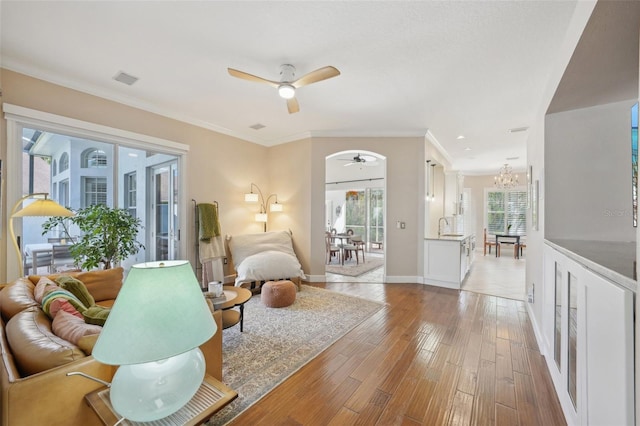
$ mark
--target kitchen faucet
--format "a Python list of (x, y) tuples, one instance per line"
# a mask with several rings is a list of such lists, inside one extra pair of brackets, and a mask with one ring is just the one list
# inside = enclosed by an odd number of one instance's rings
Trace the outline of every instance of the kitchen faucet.
[(444, 219), (446, 225), (447, 225), (448, 227), (449, 223), (446, 217), (440, 217), (438, 223), (438, 237), (442, 236), (441, 235), (441, 221)]

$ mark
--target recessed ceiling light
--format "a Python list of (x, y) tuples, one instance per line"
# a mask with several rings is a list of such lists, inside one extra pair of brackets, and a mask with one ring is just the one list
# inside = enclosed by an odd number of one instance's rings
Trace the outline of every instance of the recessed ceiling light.
[(136, 77), (126, 73), (122, 71), (120, 71), (112, 78), (115, 80), (130, 86), (137, 82), (140, 79)]
[(259, 130), (266, 127), (266, 126), (260, 123), (256, 123), (256, 124), (249, 126), (251, 128), (255, 130)]
[(459, 135), (457, 138), (457, 140), (460, 140), (465, 139), (465, 136), (463, 135)]
[(467, 147), (463, 150), (467, 151), (471, 151), (471, 148), (469, 147)]
[(522, 127), (512, 128), (507, 131), (510, 133), (522, 132), (528, 130), (529, 127), (528, 126), (524, 126)]

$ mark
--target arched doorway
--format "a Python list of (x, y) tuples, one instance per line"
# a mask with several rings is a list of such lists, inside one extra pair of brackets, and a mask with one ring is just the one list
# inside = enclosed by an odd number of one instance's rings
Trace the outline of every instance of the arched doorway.
[(386, 207), (386, 157), (377, 153), (366, 150), (345, 150), (327, 156), (325, 164), (325, 231), (330, 233), (326, 238), (325, 265), (325, 274), (327, 281), (342, 282), (384, 282)]

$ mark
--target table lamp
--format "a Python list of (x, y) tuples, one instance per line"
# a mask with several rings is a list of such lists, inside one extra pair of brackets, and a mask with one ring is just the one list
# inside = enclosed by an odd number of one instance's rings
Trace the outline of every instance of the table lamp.
[(95, 359), (106, 364), (119, 366), (111, 384), (110, 395), (112, 407), (120, 416), (133, 421), (153, 421), (169, 416), (190, 401), (200, 387), (205, 374), (205, 361), (199, 346), (211, 338), (217, 329), (213, 316), (203, 296), (198, 282), (188, 260), (151, 262), (134, 265), (129, 272), (113, 306), (92, 353)]
[[(18, 200), (12, 209), (9, 221), (9, 229), (13, 244), (17, 254), (19, 269), (19, 274), (21, 277), (24, 273), (22, 258), (22, 254), (16, 238), (13, 223), (13, 219), (17, 217), (57, 216), (68, 217), (74, 216), (74, 213), (60, 205), (55, 201), (47, 198), (48, 193), (33, 193), (25, 196)], [(35, 198), (37, 200), (18, 211), (23, 202), (30, 198)], [(43, 195), (44, 198), (36, 198)]]

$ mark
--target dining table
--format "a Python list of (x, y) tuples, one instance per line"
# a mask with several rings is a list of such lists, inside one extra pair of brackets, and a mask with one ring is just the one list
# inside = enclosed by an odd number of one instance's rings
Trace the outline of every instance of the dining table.
[[(501, 239), (506, 242), (511, 241), (516, 247), (520, 247), (520, 239), (525, 235), (506, 233), (495, 233), (496, 241), (496, 247), (498, 247)], [(519, 260), (520, 256), (520, 250), (514, 250), (514, 257)], [(500, 250), (496, 249), (496, 257), (498, 257)]]

